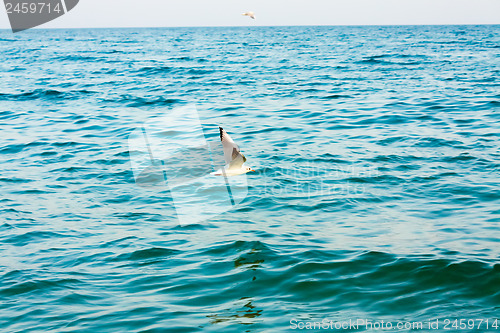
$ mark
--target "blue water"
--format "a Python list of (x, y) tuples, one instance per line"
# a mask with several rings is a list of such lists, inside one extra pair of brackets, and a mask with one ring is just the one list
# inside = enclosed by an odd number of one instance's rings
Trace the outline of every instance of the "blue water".
[[(289, 321), (354, 320), (359, 318), (397, 322), (440, 320), (439, 331), (445, 331), (445, 320), (480, 318), (492, 321), (500, 316), (500, 26), (413, 26), (405, 27), (301, 27), (33, 30), (17, 34), (0, 31), (0, 269), (0, 332), (294, 332)], [(134, 129), (150, 119), (189, 104), (197, 108), (206, 138), (217, 141), (219, 125), (225, 128), (241, 148), (256, 172), (247, 174), (248, 194), (235, 208), (200, 223), (179, 225), (170, 191), (137, 186), (130, 160), (128, 138)]]

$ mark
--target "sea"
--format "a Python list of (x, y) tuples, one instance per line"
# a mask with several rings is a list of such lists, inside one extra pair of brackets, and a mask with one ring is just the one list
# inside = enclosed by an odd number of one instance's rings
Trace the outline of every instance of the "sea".
[[(499, 25), (458, 26), (346, 26), (159, 28), (127, 29), (34, 29), (15, 34), (5, 29), (0, 33), (0, 332), (276, 332), (315, 331), (471, 332), (500, 331), (500, 31)], [(219, 144), (219, 125), (237, 144), (253, 171), (240, 176), (212, 178), (225, 181), (238, 180), (245, 190), (226, 205), (211, 205), (211, 187), (204, 182), (179, 199), (177, 188), (200, 181), (185, 179), (174, 187), (166, 176), (158, 185), (138, 182), (144, 165), (134, 163), (139, 149), (133, 133), (148, 135), (149, 125), (159, 141), (147, 153), (167, 152), (171, 135), (192, 135), (195, 129), (207, 143)], [(176, 131), (172, 126), (189, 118), (189, 124)]]

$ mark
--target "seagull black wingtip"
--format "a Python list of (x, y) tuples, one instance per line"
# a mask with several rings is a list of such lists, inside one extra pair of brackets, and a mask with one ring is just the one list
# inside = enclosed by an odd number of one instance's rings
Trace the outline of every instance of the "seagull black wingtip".
[(219, 126), (220, 134), (220, 138), (222, 142), (223, 139), (223, 128)]

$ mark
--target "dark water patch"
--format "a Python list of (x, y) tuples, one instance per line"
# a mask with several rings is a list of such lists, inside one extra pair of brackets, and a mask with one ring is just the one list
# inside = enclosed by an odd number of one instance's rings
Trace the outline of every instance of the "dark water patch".
[(203, 67), (181, 67), (159, 66), (158, 67), (152, 66), (147, 66), (141, 68), (137, 70), (138, 75), (141, 76), (162, 75), (169, 74), (173, 76), (192, 75), (198, 75), (201, 77), (206, 76), (215, 72), (215, 71), (211, 69), (207, 69)]
[(84, 172), (89, 170), (91, 169), (87, 167), (75, 166), (69, 166), (71, 167), (67, 167), (59, 168), (51, 170), (51, 172), (58, 173), (58, 174), (63, 173), (67, 173)]
[(462, 161), (466, 162), (469, 161), (480, 160), (479, 158), (471, 155), (467, 153), (462, 153), (456, 156), (447, 156), (442, 158), (442, 161), (449, 163), (459, 162)]
[(56, 61), (62, 61), (60, 62), (69, 61), (86, 63), (90, 62), (90, 63), (108, 60), (104, 57), (99, 57), (94, 55), (94, 54), (90, 55), (82, 54), (66, 54), (64, 55), (58, 56), (53, 59)]
[[(105, 203), (112, 204), (119, 204), (129, 202), (133, 199), (133, 196), (127, 194), (123, 194), (121, 195), (116, 195), (113, 197), (105, 200)], [(98, 175), (99, 178), (102, 175)], [(93, 178), (92, 176), (91, 178)]]
[(68, 128), (63, 130), (62, 132), (66, 133), (79, 132), (96, 131), (101, 132), (99, 131), (103, 131), (108, 128), (106, 126), (96, 125), (89, 125), (91, 126), (86, 126), (75, 128)]
[(96, 75), (102, 74), (109, 75), (117, 75), (117, 76), (121, 75), (119, 70), (114, 68), (103, 68), (95, 70), (94, 70), (90, 73)]
[(37, 189), (24, 189), (22, 190), (16, 191), (12, 191), (12, 193), (27, 195), (48, 194), (51, 193), (55, 193), (54, 191), (50, 191)]
[(336, 99), (349, 98), (353, 98), (353, 96), (341, 94), (330, 94), (332, 95), (327, 95), (322, 98), (325, 99)]
[(123, 95), (116, 100), (112, 102), (119, 104), (124, 104), (129, 107), (138, 107), (166, 106), (170, 106), (180, 102), (180, 100), (176, 99), (161, 97), (163, 96), (157, 97), (143, 97), (128, 95)]
[(74, 124), (79, 124), (77, 125), (84, 124), (90, 121), (89, 119), (79, 119), (75, 121), (74, 120)]
[(166, 66), (146, 66), (137, 70), (137, 73), (142, 76), (146, 76), (158, 74), (163, 74), (170, 73), (175, 69), (174, 67)]
[(46, 293), (54, 290), (75, 287), (81, 283), (79, 280), (66, 278), (65, 279), (45, 280), (41, 280), (33, 279), (35, 280), (20, 283), (16, 283), (15, 285), (5, 288), (0, 289), (0, 295), (7, 297), (11, 297), (20, 295), (24, 295), (30, 293)]
[(228, 255), (235, 254), (246, 251), (270, 251), (272, 252), (271, 248), (264, 243), (259, 241), (242, 241), (238, 241), (230, 242), (223, 244), (218, 244), (217, 246), (213, 246), (200, 252), (200, 255), (209, 256), (221, 256), (223, 257)]
[[(83, 293), (72, 292), (72, 293), (64, 296), (58, 299), (56, 302), (62, 306), (80, 305), (89, 306), (94, 306), (95, 302), (101, 301), (101, 297), (96, 295), (90, 295)], [(74, 319), (74, 316), (70, 314), (67, 314), (65, 320)]]
[(119, 248), (128, 247), (134, 244), (139, 238), (135, 236), (128, 236), (126, 237), (125, 237), (113, 240), (100, 244), (99, 247), (104, 248), (121, 247)]
[(25, 274), (25, 272), (21, 270), (15, 269), (10, 271), (9, 271), (2, 275), (2, 278), (3, 282), (10, 281), (17, 281), (22, 279)]
[(3, 242), (17, 246), (22, 247), (34, 242), (38, 242), (43, 240), (59, 238), (63, 237), (67, 237), (67, 236), (59, 233), (46, 231), (30, 231), (23, 234), (13, 235), (4, 237)]
[(111, 158), (109, 159), (97, 159), (92, 162), (93, 163), (103, 165), (117, 165), (127, 163), (129, 162), (129, 160), (124, 158), (116, 159)]
[(10, 94), (0, 93), (0, 100), (22, 101), (42, 99), (51, 100), (60, 99), (64, 98), (65, 93), (57, 90), (47, 89), (36, 89), (36, 90), (28, 92), (16, 94)]
[(0, 178), (0, 182), (8, 183), (12, 183), (17, 184), (33, 182), (35, 180), (29, 179), (25, 179), (14, 177), (10, 178)]
[(364, 159), (369, 162), (384, 162), (402, 164), (407, 163), (410, 161), (422, 161), (427, 159), (428, 158), (424, 157), (409, 155), (404, 156), (392, 154), (393, 155), (378, 155), (374, 157)]
[(419, 147), (447, 147), (461, 148), (465, 149), (468, 148), (463, 146), (463, 142), (456, 140), (448, 140), (440, 138), (430, 137), (421, 137), (418, 142), (415, 143), (414, 146)]
[(47, 142), (39, 141), (34, 141), (29, 143), (23, 144), (11, 144), (0, 148), (0, 154), (16, 154), (26, 149), (32, 148), (35, 147), (43, 146), (47, 145)]
[[(400, 145), (409, 146), (414, 146), (420, 141), (415, 142), (416, 138), (412, 136), (400, 135), (398, 136), (388, 136), (378, 141), (377, 144), (384, 146), (402, 146)], [(377, 121), (372, 119), (371, 119), (366, 122), (368, 123), (375, 122)]]
[(392, 63), (386, 59), (388, 59), (392, 57), (389, 55), (375, 55), (373, 56), (368, 56), (364, 57), (356, 63), (363, 64), (390, 64)]
[(195, 58), (187, 56), (180, 56), (178, 57), (173, 57), (169, 58), (169, 60), (178, 61), (191, 61), (195, 59)]
[(493, 100), (491, 101), (483, 102), (485, 103), (481, 106), (483, 106), (487, 108), (488, 107), (500, 107), (500, 101), (494, 100)]
[(197, 67), (199, 68), (190, 68), (186, 70), (184, 69), (182, 69), (183, 73), (185, 70), (185, 74), (190, 75), (196, 75), (205, 76), (207, 75), (216, 73), (216, 71), (212, 69), (208, 69), (201, 67)]
[(454, 105), (446, 105), (435, 103), (425, 103), (429, 105), (425, 108), (430, 111), (439, 111), (437, 112), (446, 111), (453, 111), (459, 108), (458, 106)]
[[(426, 176), (417, 176), (412, 179), (412, 182), (417, 183), (424, 183), (430, 181), (441, 180), (446, 177), (450, 177), (454, 178), (460, 176), (458, 173), (452, 172), (442, 172), (444, 173), (439, 173), (434, 175)], [(421, 168), (419, 165), (417, 169)]]
[(285, 126), (283, 127), (271, 127), (261, 128), (257, 130), (247, 131), (242, 134), (246, 135), (250, 135), (263, 133), (272, 132), (291, 132), (302, 131), (302, 129), (293, 128)]
[(0, 231), (5, 230), (9, 230), (14, 229), (16, 228), (12, 225), (8, 223), (2, 223), (4, 224), (0, 225)]
[(401, 124), (410, 122), (413, 120), (409, 117), (401, 115), (394, 114), (392, 115), (386, 115), (364, 119), (354, 122), (351, 124), (365, 125), (378, 123), (379, 124)]
[(88, 147), (86, 148), (94, 147), (97, 145), (93, 143), (78, 142), (74, 141), (58, 141), (50, 143), (51, 146), (61, 148), (80, 147)]
[(400, 184), (404, 182), (405, 181), (401, 178), (395, 176), (389, 175), (375, 175), (377, 176), (361, 177), (349, 177), (343, 180), (354, 183), (376, 183), (395, 184)]
[(205, 230), (209, 229), (216, 228), (216, 227), (212, 225), (202, 224), (189, 224), (187, 225), (177, 225), (171, 228), (172, 231), (188, 231)]
[(234, 267), (236, 268), (255, 269), (259, 269), (266, 265), (270, 261), (274, 260), (277, 257), (275, 253), (271, 251), (263, 251), (262, 249), (258, 249), (252, 248), (251, 250), (245, 253), (240, 253), (236, 259), (234, 259)]
[(13, 208), (5, 208), (0, 210), (2, 211), (0, 212), (5, 213), (25, 213), (27, 212), (23, 212), (19, 210), (17, 210)]
[(329, 130), (333, 130), (338, 131), (343, 130), (356, 129), (360, 128), (367, 127), (366, 125), (362, 125), (344, 124), (335, 124), (335, 125), (327, 127), (326, 129)]
[(227, 107), (223, 107), (218, 109), (219, 111), (224, 112), (235, 111), (240, 110), (244, 108), (243, 106), (229, 106)]
[(113, 215), (115, 216), (122, 219), (131, 220), (136, 220), (145, 221), (152, 220), (161, 219), (161, 215), (141, 212), (129, 212), (125, 213), (118, 213)]
[(173, 249), (163, 248), (148, 248), (150, 249), (139, 250), (133, 251), (135, 252), (121, 254), (110, 260), (113, 261), (141, 261), (153, 259), (166, 259), (176, 255), (181, 252)]
[(16, 118), (20, 116), (20, 114), (16, 112), (12, 111), (0, 111), (0, 119), (3, 119), (1, 120)]

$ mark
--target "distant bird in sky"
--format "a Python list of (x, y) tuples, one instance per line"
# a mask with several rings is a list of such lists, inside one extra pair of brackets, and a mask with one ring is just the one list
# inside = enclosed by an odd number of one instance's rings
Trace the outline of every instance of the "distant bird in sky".
[(253, 19), (255, 19), (255, 15), (254, 12), (250, 11), (248, 12), (246, 12), (242, 14), (244, 16), (248, 16)]

